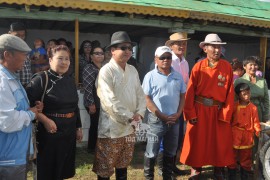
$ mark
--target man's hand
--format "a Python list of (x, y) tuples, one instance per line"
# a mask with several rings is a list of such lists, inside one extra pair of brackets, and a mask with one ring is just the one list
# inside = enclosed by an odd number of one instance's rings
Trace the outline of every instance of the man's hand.
[(132, 120), (137, 121), (141, 120), (142, 118), (142, 116), (140, 114), (136, 113), (135, 113), (132, 118)]
[(198, 121), (196, 117), (195, 119), (193, 119), (189, 120), (189, 123), (193, 125), (195, 125)]
[(96, 107), (94, 103), (93, 105), (91, 105), (87, 108), (89, 108), (89, 114), (94, 114), (96, 111)]
[(39, 113), (41, 113), (43, 110), (44, 106), (43, 102), (39, 101), (37, 101), (35, 102), (36, 106), (34, 107), (36, 107)]
[(140, 114), (136, 113), (135, 113), (131, 119), (129, 121), (132, 126), (134, 129), (135, 130), (140, 122), (140, 121), (142, 118), (142, 116)]
[(28, 109), (33, 112), (35, 115), (35, 120), (37, 117), (38, 112), (39, 114), (37, 107), (35, 106)]
[(176, 113), (174, 114), (173, 114), (169, 116), (168, 117), (169, 120), (173, 122), (177, 122), (175, 121), (179, 120), (180, 114)]
[(78, 142), (81, 142), (83, 138), (82, 129), (81, 128), (77, 128), (76, 133), (76, 138)]

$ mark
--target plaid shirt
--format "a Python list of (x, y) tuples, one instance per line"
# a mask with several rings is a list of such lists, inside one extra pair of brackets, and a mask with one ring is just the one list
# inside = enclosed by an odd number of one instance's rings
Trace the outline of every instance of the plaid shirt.
[(80, 55), (79, 58), (79, 83), (83, 83), (83, 71), (86, 66), (91, 63), (91, 60), (87, 60), (85, 55)]
[(17, 75), (19, 76), (20, 81), (24, 88), (31, 80), (31, 78), (33, 74), (32, 75), (31, 65), (31, 61), (27, 56), (27, 58), (24, 63), (24, 65), (22, 69), (22, 70), (17, 71)]
[(96, 79), (99, 72), (99, 68), (92, 63), (88, 64), (87, 64), (84, 69), (82, 74), (83, 78), (84, 97), (84, 106), (88, 107), (91, 105), (95, 104), (97, 109), (98, 107), (99, 109), (100, 105), (99, 99), (97, 96), (95, 84)]

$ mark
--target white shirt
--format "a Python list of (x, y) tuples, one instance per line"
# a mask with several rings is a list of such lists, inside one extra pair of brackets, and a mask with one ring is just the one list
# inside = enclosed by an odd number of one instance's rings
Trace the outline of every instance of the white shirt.
[(185, 83), (187, 86), (189, 79), (189, 65), (184, 56), (182, 56), (182, 60), (180, 62), (180, 59), (176, 56), (174, 52), (172, 52), (172, 65), (171, 65), (175, 71), (179, 72), (182, 76)]
[(146, 108), (146, 104), (145, 95), (142, 89), (137, 70), (131, 65), (127, 64), (124, 70), (117, 64), (113, 58), (109, 62), (101, 68), (98, 76), (97, 87), (97, 93), (100, 99), (101, 107), (99, 122), (98, 133), (98, 138), (117, 138), (129, 135), (133, 133), (134, 131), (129, 121), (133, 116), (136, 113), (140, 114), (143, 118)]

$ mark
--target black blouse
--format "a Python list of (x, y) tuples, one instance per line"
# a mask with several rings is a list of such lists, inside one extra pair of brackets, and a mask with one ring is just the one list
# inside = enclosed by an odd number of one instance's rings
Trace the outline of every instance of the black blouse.
[[(79, 110), (78, 105), (78, 97), (77, 90), (75, 82), (73, 78), (69, 76), (60, 76), (55, 72), (50, 69), (46, 72), (48, 72), (48, 83), (43, 103), (44, 103), (44, 107), (43, 112), (44, 114), (49, 113), (55, 113), (64, 114), (68, 113), (75, 112), (77, 117), (76, 126), (77, 128), (81, 127), (81, 122)], [(35, 101), (40, 101), (44, 91), (45, 83), (45, 72), (41, 72), (34, 75), (30, 83), (27, 85), (26, 90), (30, 103), (31, 107), (35, 106)]]

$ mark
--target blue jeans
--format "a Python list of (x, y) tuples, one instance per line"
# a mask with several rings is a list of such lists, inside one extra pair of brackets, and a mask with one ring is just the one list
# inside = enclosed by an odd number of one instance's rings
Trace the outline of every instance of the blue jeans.
[[(179, 135), (178, 142), (178, 146), (177, 150), (180, 150), (182, 146), (183, 142), (184, 132), (185, 129), (183, 113), (182, 113), (180, 117), (179, 118)], [(160, 144), (160, 148), (159, 152), (163, 152), (164, 148), (163, 150), (163, 139)]]
[(26, 165), (17, 165), (15, 166), (0, 166), (0, 180), (26, 180), (27, 178), (26, 169)]
[(164, 156), (171, 157), (175, 156), (177, 150), (178, 144), (179, 128), (179, 124), (178, 120), (175, 124), (171, 125), (168, 125), (158, 118), (152, 113), (148, 113), (148, 124), (150, 128), (147, 132), (147, 142), (145, 154), (145, 157), (150, 158), (156, 158), (158, 154), (160, 147), (161, 140), (163, 139), (163, 143), (164, 153), (163, 151)]

